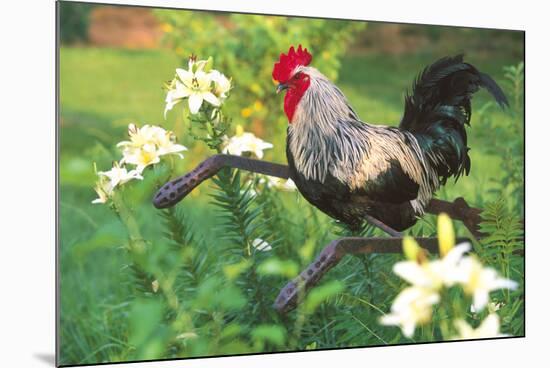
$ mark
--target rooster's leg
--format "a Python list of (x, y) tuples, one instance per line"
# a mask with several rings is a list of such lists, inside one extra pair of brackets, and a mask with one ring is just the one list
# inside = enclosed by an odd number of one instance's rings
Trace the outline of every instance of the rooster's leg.
[(377, 227), (388, 234), (393, 237), (402, 237), (403, 235), (402, 233), (395, 230), (381, 221), (369, 215), (365, 215), (364, 217), (366, 221), (372, 225)]

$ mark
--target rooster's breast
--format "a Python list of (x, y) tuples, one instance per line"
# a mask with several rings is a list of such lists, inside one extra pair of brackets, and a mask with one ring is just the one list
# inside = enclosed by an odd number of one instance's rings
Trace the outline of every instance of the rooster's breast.
[(296, 165), (295, 157), (289, 143), (291, 137), (287, 137), (287, 144), (286, 151), (290, 177), (304, 198), (310, 203), (334, 219), (344, 222), (353, 228), (357, 228), (363, 223), (365, 215), (373, 216), (393, 228), (400, 231), (413, 225), (416, 221), (416, 214), (409, 201), (395, 203), (378, 200), (378, 194), (369, 195), (370, 191), (366, 188), (360, 190), (354, 189), (331, 174), (329, 169), (323, 178), (313, 178), (302, 171), (300, 167)]
[(308, 178), (296, 167), (293, 155), (287, 145), (287, 157), (289, 168), (291, 178), (302, 195), (306, 200), (330, 216), (345, 222), (348, 216), (345, 215), (343, 205), (350, 202), (350, 194), (346, 185), (339, 181), (328, 173), (323, 181), (315, 179)]

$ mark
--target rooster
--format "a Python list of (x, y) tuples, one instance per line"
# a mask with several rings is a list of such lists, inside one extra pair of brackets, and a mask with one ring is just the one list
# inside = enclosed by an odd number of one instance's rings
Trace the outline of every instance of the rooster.
[(296, 51), (292, 46), (287, 54), (281, 54), (273, 69), (272, 78), (278, 82), (277, 93), (285, 90), (284, 111), (288, 119), (286, 154), (290, 170), (290, 176), (303, 196), (312, 204), (330, 216), (346, 224), (352, 229), (359, 229), (365, 221), (374, 218), (394, 230), (401, 231), (412, 226), (424, 212), (435, 191), (451, 177), (457, 179), (463, 174), (468, 175), (471, 166), (465, 126), (470, 124), (472, 95), (482, 87), (486, 88), (502, 108), (509, 104), (502, 90), (492, 78), (463, 61), (463, 56), (445, 57), (426, 67), (414, 81), (411, 93), (406, 95), (404, 111), (399, 127), (376, 125), (361, 121), (340, 89), (318, 70), (311, 66), (312, 55), (300, 45)]

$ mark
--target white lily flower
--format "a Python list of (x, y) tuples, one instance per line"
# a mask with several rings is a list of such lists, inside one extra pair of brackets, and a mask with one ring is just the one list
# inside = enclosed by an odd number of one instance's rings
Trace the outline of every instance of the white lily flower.
[(116, 162), (111, 170), (104, 172), (98, 172), (99, 179), (94, 188), (99, 197), (91, 202), (94, 204), (101, 204), (106, 203), (113, 192), (115, 187), (122, 185), (131, 180), (135, 179), (142, 180), (143, 178), (137, 170), (127, 171), (126, 167), (122, 167)]
[(129, 130), (130, 141), (126, 141), (120, 142), (117, 146), (122, 148), (123, 158), (120, 162), (136, 165), (139, 172), (142, 172), (145, 167), (158, 163), (160, 160), (160, 156), (170, 154), (176, 154), (183, 159), (182, 151), (188, 149), (182, 145), (175, 143), (175, 135), (171, 132), (164, 129), (158, 126), (153, 126), (147, 124), (140, 128), (133, 124), (129, 124)]
[(228, 93), (231, 88), (231, 81), (223, 74), (216, 70), (212, 70), (210, 73), (211, 78), (214, 83), (214, 89), (213, 91), (216, 96), (222, 100), (227, 99)]
[(470, 250), (470, 245), (467, 243), (462, 243), (452, 248), (443, 258), (425, 262), (407, 261), (397, 262), (393, 267), (393, 272), (414, 286), (426, 288), (433, 290), (438, 290), (444, 286), (449, 287), (453, 285), (457, 282), (457, 266), (464, 254)]
[(474, 257), (470, 256), (462, 259), (459, 263), (455, 274), (455, 278), (462, 286), (465, 292), (473, 297), (473, 308), (477, 313), (485, 307), (489, 301), (489, 292), (499, 289), (515, 289), (519, 285), (514, 281), (500, 277), (494, 268), (485, 267)]
[(264, 251), (264, 252), (272, 250), (272, 246), (268, 243), (260, 238), (253, 239), (252, 246), (259, 251)]
[(107, 177), (110, 181), (111, 188), (114, 188), (119, 185), (122, 185), (131, 180), (134, 179), (142, 180), (143, 178), (137, 170), (133, 170), (127, 171), (126, 167), (120, 167), (118, 163), (116, 163), (111, 170), (104, 172), (98, 172), (98, 175)]
[(180, 158), (184, 158), (181, 152), (187, 150), (185, 146), (175, 143), (175, 136), (173, 132), (167, 131), (159, 127), (155, 127), (159, 129), (155, 131), (153, 143), (157, 146), (157, 151), (159, 156), (170, 154), (177, 154)]
[(223, 149), (223, 153), (227, 153), (240, 156), (244, 152), (250, 152), (254, 154), (259, 159), (263, 158), (263, 150), (273, 148), (273, 145), (258, 138), (254, 134), (247, 132), (242, 133), (234, 136), (227, 140), (224, 148)]
[(166, 107), (165, 105), (164, 118), (166, 119), (167, 112), (170, 110), (178, 103), (188, 96), (188, 94), (184, 86), (180, 81), (176, 80), (173, 84), (173, 88), (168, 91), (165, 99)]
[(260, 179), (260, 183), (262, 183), (266, 182), (268, 187), (270, 188), (274, 188), (285, 191), (295, 191), (297, 188), (294, 182), (290, 178), (286, 180), (281, 178), (270, 176), (265, 176)]
[(165, 100), (166, 104), (164, 113), (165, 119), (167, 112), (173, 108), (176, 104), (185, 99), (189, 99), (188, 103), (190, 112), (194, 114), (198, 113), (204, 100), (217, 108), (228, 97), (228, 93), (231, 88), (231, 80), (219, 71), (211, 69), (213, 63), (212, 58), (205, 60), (196, 60), (196, 56), (189, 57), (188, 70), (180, 68), (176, 68), (176, 77), (167, 86), (168, 91)]
[(498, 315), (494, 313), (490, 313), (480, 325), (477, 329), (472, 328), (467, 322), (463, 320), (459, 320), (455, 321), (455, 326), (458, 331), (458, 336), (453, 337), (453, 339), (477, 339), (484, 338), (505, 337), (509, 335), (500, 333), (500, 323)]
[(152, 140), (153, 132), (148, 124), (142, 127), (143, 128), (138, 128), (135, 124), (131, 123), (128, 126), (128, 133), (131, 141), (122, 141), (117, 144), (117, 147), (128, 147), (126, 146), (140, 147), (148, 143)]
[(121, 162), (136, 165), (136, 170), (141, 173), (148, 166), (153, 165), (160, 162), (160, 157), (159, 153), (154, 146), (146, 145), (141, 148), (129, 147), (123, 150), (123, 158)]
[(91, 202), (93, 204), (103, 204), (107, 202), (113, 191), (113, 186), (112, 188), (111, 182), (107, 177), (101, 176), (100, 176), (98, 181), (94, 189), (96, 192), (98, 196), (99, 197)]
[(432, 306), (438, 303), (440, 299), (439, 294), (432, 290), (424, 288), (412, 286), (405, 289), (397, 296), (391, 308), (391, 313), (381, 317), (379, 322), (383, 325), (392, 325), (399, 326), (405, 336), (411, 338), (414, 334), (415, 329), (417, 325), (421, 325), (427, 323), (431, 320), (432, 312)]
[(159, 281), (155, 279), (156, 280), (152, 281), (151, 286), (154, 293), (156, 293), (158, 291), (160, 284), (159, 286)]
[(212, 80), (210, 75), (201, 70), (194, 72), (178, 68), (176, 69), (176, 73), (181, 82), (180, 89), (176, 85), (177, 97), (180, 98), (188, 98), (189, 109), (192, 114), (197, 114), (204, 100), (214, 106), (220, 106), (220, 101), (212, 92)]
[(288, 178), (282, 185), (280, 188), (283, 190), (288, 191), (293, 191), (297, 190), (297, 186), (296, 185), (292, 179)]

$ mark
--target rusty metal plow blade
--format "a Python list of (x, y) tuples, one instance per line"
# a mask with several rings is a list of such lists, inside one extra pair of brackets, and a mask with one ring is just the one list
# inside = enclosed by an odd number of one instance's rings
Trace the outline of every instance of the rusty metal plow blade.
[[(402, 253), (400, 233), (373, 218), (366, 220), (390, 235), (390, 237), (374, 237), (370, 238), (348, 237), (335, 240), (325, 247), (314, 261), (293, 280), (288, 283), (281, 291), (273, 306), (280, 312), (284, 313), (293, 310), (307, 291), (317, 284), (324, 274), (337, 265), (346, 254), (395, 253)], [(160, 188), (153, 198), (153, 203), (156, 208), (167, 208), (175, 205), (205, 180), (214, 176), (223, 168), (232, 168), (286, 179), (290, 177), (288, 166), (233, 155), (217, 154), (205, 160), (190, 172), (168, 182)], [(475, 238), (480, 236), (479, 228), (481, 209), (469, 207), (464, 198), (457, 198), (454, 202), (449, 202), (436, 199), (432, 199), (425, 211), (432, 214), (447, 213), (451, 218), (463, 222)], [(416, 238), (419, 244), (433, 254), (437, 252), (437, 238)], [(468, 239), (458, 239), (458, 241), (465, 241)]]
[[(311, 288), (316, 285), (323, 276), (340, 262), (345, 255), (350, 254), (398, 253), (402, 253), (402, 237), (374, 237), (370, 238), (354, 237), (347, 237), (335, 240), (325, 247), (313, 262), (293, 280), (289, 282), (280, 292), (274, 303), (274, 308), (281, 313), (286, 313), (294, 309)], [(438, 239), (434, 237), (416, 239), (420, 246), (431, 253), (438, 253)], [(468, 241), (468, 238), (458, 238), (458, 242)]]

